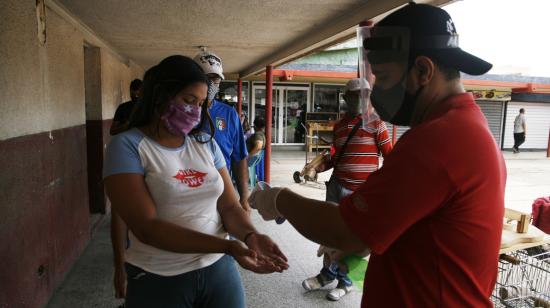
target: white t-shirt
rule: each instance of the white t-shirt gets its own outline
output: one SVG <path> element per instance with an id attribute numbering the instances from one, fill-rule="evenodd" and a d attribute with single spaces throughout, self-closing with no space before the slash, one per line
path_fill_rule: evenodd
<path id="1" fill-rule="evenodd" d="M 129 173 L 142 174 L 148 189 L 155 204 L 158 217 L 183 227 L 222 238 L 227 236 L 217 209 L 217 200 L 224 190 L 223 181 L 218 170 L 226 165 L 223 155 L 213 139 L 206 143 L 200 143 L 192 136 L 186 137 L 183 145 L 178 148 L 166 148 L 145 135 L 139 129 L 135 128 L 114 137 L 107 148 L 103 174 L 104 178 L 114 174 Z M 158 275 L 171 276 L 180 274 L 209 266 L 221 258 L 224 254 L 184 254 L 167 251 L 142 243 L 129 231 L 130 245 L 125 254 L 126 262 Z M 209 136 L 204 133 L 196 137 L 206 142 Z"/>
<path id="2" fill-rule="evenodd" d="M 525 116 L 522 114 L 520 114 L 516 116 L 514 123 L 514 133 L 523 133 L 524 131 L 523 125 L 525 124 Z"/>

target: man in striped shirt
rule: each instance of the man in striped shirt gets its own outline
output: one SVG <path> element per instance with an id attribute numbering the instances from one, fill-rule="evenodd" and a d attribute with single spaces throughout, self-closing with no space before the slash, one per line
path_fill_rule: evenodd
<path id="1" fill-rule="evenodd" d="M 361 87 L 371 89 L 366 79 L 354 78 L 347 83 L 344 98 L 347 108 L 345 116 L 334 126 L 333 138 L 334 154 L 326 157 L 325 161 L 316 169 L 319 173 L 333 168 L 333 173 L 327 185 L 326 201 L 331 201 L 337 203 L 346 196 L 350 194 L 366 181 L 369 175 L 379 168 L 379 155 L 387 156 L 393 147 L 385 123 L 381 120 L 369 123 L 368 127 L 363 127 L 359 101 Z M 351 290 L 352 283 L 347 274 L 347 269 L 344 264 L 335 261 L 338 257 L 338 252 L 329 254 L 325 253 L 323 263 L 324 267 L 318 275 L 304 280 L 302 284 L 306 290 L 316 290 L 338 279 L 338 286 L 327 294 L 327 299 L 337 301 Z M 320 253 L 331 249 L 321 247 Z"/>

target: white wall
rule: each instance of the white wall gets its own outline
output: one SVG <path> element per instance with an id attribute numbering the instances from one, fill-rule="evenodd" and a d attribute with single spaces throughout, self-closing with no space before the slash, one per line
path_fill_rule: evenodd
<path id="1" fill-rule="evenodd" d="M 116 110 L 116 107 L 121 103 L 130 100 L 130 94 L 129 89 L 131 81 L 136 78 L 142 79 L 143 75 L 143 70 L 132 63 L 129 65 L 124 64 L 117 59 L 110 53 L 102 49 L 101 54 L 101 68 L 102 72 L 101 76 L 102 90 L 102 119 L 112 119 Z"/>
<path id="2" fill-rule="evenodd" d="M 48 125 L 41 119 L 37 119 L 37 116 L 45 111 L 43 96 L 42 76 L 40 66 L 35 7 L 35 1 L 26 1 L 8 0 L 3 2 L 0 12 L 0 92 L 3 96 L 0 100 L 0 140 L 43 130 Z"/>
<path id="3" fill-rule="evenodd" d="M 34 115 L 34 119 L 40 119 L 45 130 L 52 130 L 79 125 L 85 123 L 84 66 L 83 37 L 79 31 L 64 20 L 56 13 L 47 9 L 47 42 L 45 48 L 45 56 L 42 61 L 45 78 L 45 85 L 44 90 L 45 96 L 43 113 Z"/>
<path id="4" fill-rule="evenodd" d="M 37 36 L 37 28 L 35 0 L 3 0 L 0 12 L 0 102 L 0 140 L 84 124 L 86 119 L 84 85 L 84 42 L 100 47 L 102 92 L 101 112 L 97 111 L 94 120 L 111 119 L 118 104 L 129 99 L 129 83 L 135 78 L 142 78 L 143 69 L 119 54 L 91 32 L 68 12 L 53 2 L 48 2 L 46 13 L 47 42 L 43 47 L 39 42 Z"/>

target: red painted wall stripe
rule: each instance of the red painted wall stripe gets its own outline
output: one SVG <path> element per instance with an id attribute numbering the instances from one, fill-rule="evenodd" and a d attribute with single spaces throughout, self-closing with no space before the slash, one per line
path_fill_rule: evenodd
<path id="1" fill-rule="evenodd" d="M 0 141 L 0 160 L 4 169 L 0 174 L 0 240 L 0 255 L 3 259 L 0 263 L 0 307 L 40 307 L 46 302 L 79 256 L 90 239 L 86 160 L 86 127 L 82 125 L 48 132 L 19 137 Z"/>

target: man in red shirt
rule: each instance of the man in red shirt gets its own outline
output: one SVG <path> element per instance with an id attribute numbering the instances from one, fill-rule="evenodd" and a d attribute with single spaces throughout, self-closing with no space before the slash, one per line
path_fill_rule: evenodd
<path id="1" fill-rule="evenodd" d="M 320 244 L 352 252 L 371 249 L 371 256 L 365 279 L 362 307 L 492 307 L 489 297 L 495 285 L 503 219 L 506 172 L 503 157 L 488 128 L 487 122 L 471 94 L 465 92 L 460 81 L 459 71 L 474 75 L 485 74 L 492 65 L 458 48 L 456 29 L 450 16 L 440 8 L 421 4 L 410 4 L 387 16 L 375 26 L 370 37 L 362 41 L 376 79 L 371 98 L 373 105 L 381 118 L 395 124 L 408 125 L 412 128 L 405 133 L 385 160 L 381 169 L 371 175 L 368 181 L 336 207 L 329 203 L 304 198 L 285 188 L 274 188 L 252 194 L 249 202 L 267 220 L 283 216 L 303 235 Z"/>
<path id="2" fill-rule="evenodd" d="M 373 121 L 368 127 L 363 127 L 360 106 L 360 91 L 362 87 L 370 92 L 370 87 L 365 78 L 354 78 L 347 82 L 344 97 L 346 105 L 346 112 L 344 116 L 334 127 L 333 136 L 335 152 L 333 155 L 327 155 L 324 162 L 316 169 L 319 173 L 333 168 L 332 175 L 327 183 L 326 201 L 338 203 L 365 182 L 370 174 L 379 169 L 379 155 L 387 156 L 393 147 L 385 124 L 382 120 Z M 318 289 L 331 283 L 337 279 L 339 284 L 326 295 L 329 300 L 338 301 L 352 289 L 352 282 L 348 275 L 347 266 L 339 261 L 337 257 L 341 253 L 333 251 L 330 255 L 326 252 L 323 256 L 323 267 L 319 274 L 303 281 L 302 286 L 309 291 Z M 320 252 L 325 249 L 320 248 Z"/>
<path id="3" fill-rule="evenodd" d="M 344 196 L 356 190 L 359 186 L 365 182 L 370 174 L 378 169 L 379 165 L 379 155 L 387 156 L 393 147 L 387 129 L 386 124 L 380 120 L 374 121 L 367 126 L 362 125 L 362 117 L 360 113 L 360 104 L 359 100 L 361 87 L 371 90 L 368 82 L 363 78 L 355 78 L 346 83 L 346 90 L 344 94 L 344 99 L 346 103 L 346 112 L 344 116 L 334 127 L 333 136 L 335 151 L 334 155 L 328 157 L 331 158 L 320 166 L 318 171 L 321 172 L 334 168 L 331 180 L 335 180 L 344 190 L 343 194 L 335 191 L 327 191 L 327 201 L 339 202 Z M 357 124 L 358 128 L 354 129 Z"/>

